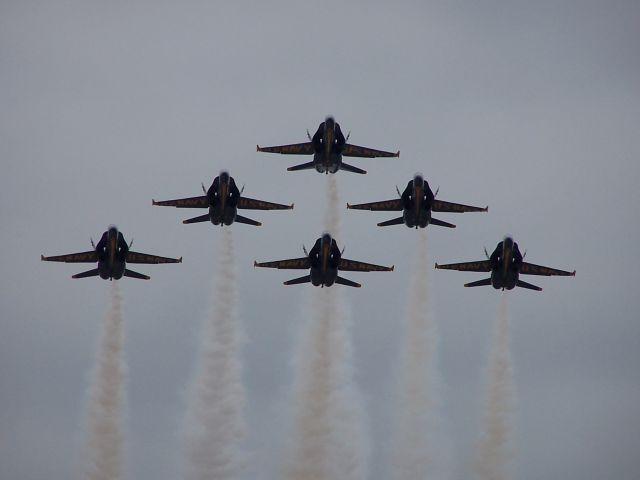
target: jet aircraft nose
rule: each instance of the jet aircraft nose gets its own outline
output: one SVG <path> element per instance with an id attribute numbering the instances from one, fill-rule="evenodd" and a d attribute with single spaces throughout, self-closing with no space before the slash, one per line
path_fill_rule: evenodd
<path id="1" fill-rule="evenodd" d="M 325 127 L 328 128 L 333 128 L 335 124 L 335 121 L 333 117 L 331 116 L 327 116 L 325 120 Z"/>
<path id="2" fill-rule="evenodd" d="M 224 183 L 228 183 L 230 177 L 228 172 L 226 171 L 221 171 L 219 176 L 220 180 L 220 182 Z"/>
<path id="3" fill-rule="evenodd" d="M 414 176 L 414 183 L 418 185 L 421 185 L 425 182 L 421 173 L 416 173 Z"/>
<path id="4" fill-rule="evenodd" d="M 332 241 L 331 235 L 328 233 L 324 233 L 322 237 L 322 243 L 325 244 L 331 244 L 331 239 Z"/>

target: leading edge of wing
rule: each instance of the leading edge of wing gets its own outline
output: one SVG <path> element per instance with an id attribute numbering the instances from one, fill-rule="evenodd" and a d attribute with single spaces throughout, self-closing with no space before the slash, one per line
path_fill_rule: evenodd
<path id="1" fill-rule="evenodd" d="M 148 264 L 176 263 L 182 263 L 182 257 L 178 258 L 172 258 L 142 253 L 130 251 L 127 254 L 126 261 L 127 263 Z"/>
<path id="2" fill-rule="evenodd" d="M 394 271 L 394 266 L 389 267 L 377 265 L 359 261 L 357 261 L 341 258 L 339 263 L 338 270 L 343 271 L 367 272 L 376 271 Z"/>
<path id="3" fill-rule="evenodd" d="M 576 272 L 575 270 L 571 272 L 543 266 L 532 264 L 527 262 L 523 262 L 520 269 L 520 273 L 525 274 L 547 276 L 575 276 Z"/>
<path id="4" fill-rule="evenodd" d="M 294 204 L 287 205 L 269 202 L 250 198 L 241 196 L 238 201 L 238 208 L 241 209 L 268 210 L 294 209 Z"/>
<path id="5" fill-rule="evenodd" d="M 455 203 L 439 200 L 435 199 L 432 204 L 432 211 L 437 212 L 449 212 L 453 213 L 476 212 L 488 212 L 488 206 L 484 207 L 478 207 Z"/>
<path id="6" fill-rule="evenodd" d="M 173 206 L 177 208 L 205 208 L 209 207 L 209 202 L 207 196 L 196 196 L 198 197 L 193 197 L 178 199 L 171 200 L 159 201 L 152 200 L 152 205 L 159 206 Z"/>
<path id="7" fill-rule="evenodd" d="M 354 209 L 376 211 L 403 211 L 403 206 L 402 201 L 399 197 L 398 199 L 389 200 L 374 202 L 351 205 L 347 203 L 347 209 Z"/>
<path id="8" fill-rule="evenodd" d="M 41 255 L 41 261 L 49 261 L 71 263 L 94 263 L 98 261 L 97 253 L 95 250 L 90 251 L 54 256 L 47 256 Z"/>
<path id="9" fill-rule="evenodd" d="M 276 268 L 279 269 L 308 269 L 311 267 L 309 257 L 301 257 L 303 258 L 290 259 L 274 261 L 266 262 L 260 262 L 254 261 L 254 267 Z"/>
<path id="10" fill-rule="evenodd" d="M 436 269 L 443 269 L 463 271 L 482 272 L 487 272 L 491 271 L 490 263 L 487 259 L 483 261 L 469 262 L 456 263 L 440 265 L 436 263 L 435 266 Z"/>
<path id="11" fill-rule="evenodd" d="M 276 153 L 282 154 L 305 155 L 314 154 L 314 148 L 313 143 L 309 142 L 301 143 L 266 147 L 261 147 L 257 145 L 257 152 Z"/>
<path id="12" fill-rule="evenodd" d="M 384 151 L 356 145 L 349 144 L 345 144 L 342 151 L 342 156 L 355 157 L 373 158 L 378 157 L 399 157 L 401 151 L 394 152 Z"/>

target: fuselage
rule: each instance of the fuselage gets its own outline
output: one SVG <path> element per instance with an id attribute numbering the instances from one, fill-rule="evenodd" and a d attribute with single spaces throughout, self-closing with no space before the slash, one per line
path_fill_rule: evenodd
<path id="1" fill-rule="evenodd" d="M 401 196 L 403 207 L 403 218 L 405 225 L 411 228 L 424 228 L 429 224 L 431 217 L 431 210 L 434 197 L 433 193 L 427 181 L 420 175 L 415 175 L 413 180 L 410 180 Z"/>
<path id="2" fill-rule="evenodd" d="M 496 248 L 490 257 L 491 273 L 491 279 L 492 285 L 495 289 L 510 290 L 516 286 L 518 280 L 523 258 L 516 243 L 510 237 L 506 237 L 502 242 L 499 242 Z"/>
<path id="3" fill-rule="evenodd" d="M 321 173 L 336 173 L 340 168 L 342 161 L 342 151 L 346 142 L 339 125 L 332 117 L 328 117 L 325 121 L 321 123 L 312 138 L 312 142 L 314 147 L 314 164 L 317 171 Z"/>
<path id="4" fill-rule="evenodd" d="M 310 265 L 310 277 L 311 283 L 315 286 L 332 286 L 337 277 L 341 254 L 336 242 L 327 232 L 322 237 L 318 239 L 309 253 Z"/>
<path id="5" fill-rule="evenodd" d="M 113 224 L 103 234 L 100 240 L 96 246 L 96 250 L 98 259 L 98 270 L 99 274 L 102 279 L 120 279 L 124 273 L 126 262 L 126 258 L 128 251 L 128 246 L 125 241 L 123 236 Z"/>
<path id="6" fill-rule="evenodd" d="M 215 178 L 207 192 L 207 196 L 209 201 L 209 213 L 211 222 L 215 225 L 229 225 L 233 223 L 237 214 L 237 208 L 240 192 L 235 183 L 234 179 L 226 172 L 221 172 L 219 176 Z"/>

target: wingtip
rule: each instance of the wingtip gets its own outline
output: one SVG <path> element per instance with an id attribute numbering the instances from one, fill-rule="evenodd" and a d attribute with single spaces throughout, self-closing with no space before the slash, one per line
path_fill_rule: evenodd
<path id="1" fill-rule="evenodd" d="M 156 203 L 155 199 L 152 199 L 152 205 L 157 205 L 157 201 Z"/>
<path id="2" fill-rule="evenodd" d="M 289 208 L 290 209 L 294 209 L 294 203 L 292 203 Z"/>
<path id="3" fill-rule="evenodd" d="M 178 263 L 182 263 L 183 257 L 179 257 L 177 264 Z"/>
<path id="4" fill-rule="evenodd" d="M 261 150 L 260 146 L 258 145 L 256 145 L 256 151 L 260 152 Z"/>
<path id="5" fill-rule="evenodd" d="M 182 223 L 184 224 L 188 224 L 187 220 L 183 220 Z"/>
<path id="6" fill-rule="evenodd" d="M 485 212 L 488 212 L 489 209 L 488 204 L 484 209 Z"/>
<path id="7" fill-rule="evenodd" d="M 576 270 L 575 269 L 572 273 L 572 277 L 573 275 L 575 278 L 576 273 Z"/>
<path id="8" fill-rule="evenodd" d="M 438 266 L 437 261 L 434 266 L 435 269 L 439 269 L 439 264 Z"/>
<path id="9" fill-rule="evenodd" d="M 397 157 L 401 156 L 400 155 L 400 150 L 398 150 L 395 155 Z"/>
<path id="10" fill-rule="evenodd" d="M 258 262 L 254 260 L 254 268 L 258 266 Z"/>
<path id="11" fill-rule="evenodd" d="M 41 261 L 44 261 L 45 259 L 44 255 L 41 254 Z"/>
<path id="12" fill-rule="evenodd" d="M 390 267 L 390 271 L 394 271 L 395 265 L 393 265 Z"/>
<path id="13" fill-rule="evenodd" d="M 347 205 L 347 209 L 351 209 L 351 206 L 348 202 Z"/>

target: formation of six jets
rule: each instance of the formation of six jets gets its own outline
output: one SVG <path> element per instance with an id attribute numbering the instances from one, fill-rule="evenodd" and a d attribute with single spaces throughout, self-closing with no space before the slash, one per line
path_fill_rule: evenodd
<path id="1" fill-rule="evenodd" d="M 331 117 L 326 117 L 312 137 L 307 130 L 308 142 L 268 147 L 256 147 L 259 152 L 314 156 L 311 162 L 289 167 L 289 171 L 313 169 L 326 174 L 343 170 L 364 175 L 366 171 L 343 162 L 343 157 L 398 157 L 400 152 L 390 152 L 349 144 L 338 123 Z M 262 223 L 237 214 L 238 209 L 261 210 L 280 210 L 293 209 L 294 205 L 279 204 L 245 197 L 228 172 L 223 171 L 214 180 L 208 190 L 201 186 L 205 195 L 172 200 L 152 201 L 152 205 L 182 208 L 198 208 L 209 209 L 207 214 L 183 220 L 185 224 L 207 222 L 222 226 L 236 222 L 257 226 Z M 417 173 L 397 199 L 351 205 L 347 204 L 348 209 L 401 212 L 403 216 L 378 223 L 378 226 L 405 224 L 409 228 L 424 228 L 430 224 L 455 229 L 455 225 L 432 217 L 432 212 L 462 213 L 467 212 L 488 212 L 488 207 L 478 207 L 438 200 L 424 177 Z M 255 267 L 308 270 L 310 274 L 284 282 L 285 285 L 311 283 L 316 286 L 330 286 L 335 283 L 355 287 L 362 285 L 337 275 L 341 271 L 367 272 L 376 271 L 393 271 L 394 267 L 389 267 L 345 259 L 330 233 L 324 233 L 304 257 L 270 262 L 254 262 Z M 42 255 L 41 260 L 71 263 L 97 263 L 97 268 L 71 276 L 75 278 L 98 276 L 104 279 L 119 279 L 123 276 L 147 280 L 151 277 L 126 269 L 126 263 L 152 264 L 181 262 L 182 258 L 175 259 L 131 251 L 121 232 L 111 225 L 91 251 L 46 257 Z M 517 243 L 509 236 L 499 243 L 494 251 L 486 260 L 440 265 L 436 263 L 435 268 L 475 272 L 492 272 L 489 278 L 465 284 L 465 287 L 492 285 L 495 289 L 510 290 L 517 286 L 538 291 L 543 289 L 518 279 L 520 274 L 552 276 L 575 276 L 575 270 L 570 272 L 524 262 Z"/>

